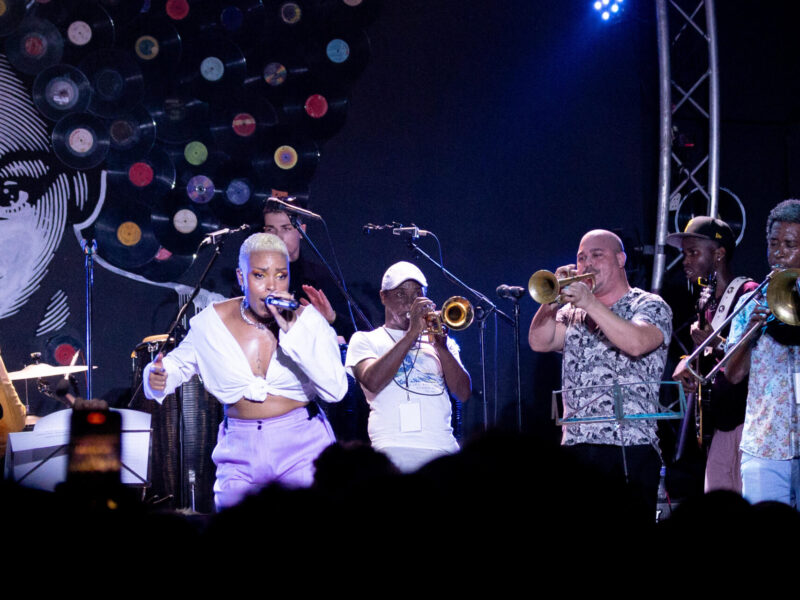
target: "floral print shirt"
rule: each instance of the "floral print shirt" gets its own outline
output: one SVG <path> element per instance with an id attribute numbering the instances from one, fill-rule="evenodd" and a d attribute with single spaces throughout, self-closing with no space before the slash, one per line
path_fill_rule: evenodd
<path id="1" fill-rule="evenodd" d="M 793 446 L 793 438 L 797 436 L 797 422 L 794 385 L 794 373 L 800 372 L 800 347 L 781 345 L 769 335 L 762 334 L 751 351 L 747 405 L 741 447 L 743 451 L 758 457 L 775 460 L 787 460 L 797 455 Z M 746 333 L 748 321 L 757 303 L 751 301 L 733 320 L 726 348 L 730 349 Z M 742 298 L 737 304 L 737 309 L 748 300 L 749 295 Z"/>
<path id="2" fill-rule="evenodd" d="M 632 288 L 609 309 L 624 320 L 655 325 L 663 333 L 663 342 L 658 348 L 639 358 L 631 357 L 612 345 L 601 330 L 592 323 L 584 310 L 567 305 L 558 310 L 556 320 L 567 327 L 563 352 L 562 375 L 564 418 L 614 418 L 613 388 L 609 387 L 579 390 L 573 388 L 617 383 L 628 384 L 621 387 L 625 415 L 656 413 L 659 390 L 659 383 L 663 375 L 672 329 L 672 310 L 661 297 L 637 288 Z M 596 423 L 586 422 L 564 425 L 562 444 L 571 445 L 581 443 L 623 445 L 643 445 L 657 442 L 654 420 L 630 420 L 621 427 L 614 421 Z"/>

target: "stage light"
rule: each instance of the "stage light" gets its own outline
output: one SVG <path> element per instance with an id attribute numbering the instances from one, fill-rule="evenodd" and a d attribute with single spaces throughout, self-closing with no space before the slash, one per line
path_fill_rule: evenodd
<path id="1" fill-rule="evenodd" d="M 619 15 L 622 9 L 622 4 L 624 0 L 594 0 L 593 7 L 599 14 L 603 21 L 608 21 L 612 18 L 610 17 Z"/>

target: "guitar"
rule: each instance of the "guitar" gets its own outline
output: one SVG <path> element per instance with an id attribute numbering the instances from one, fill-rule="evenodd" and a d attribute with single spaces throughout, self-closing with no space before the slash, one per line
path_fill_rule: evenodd
<path id="1" fill-rule="evenodd" d="M 697 442 L 700 447 L 707 450 L 710 446 L 714 430 L 710 395 L 711 383 L 707 385 L 698 384 L 695 400 L 695 414 L 697 438 Z M 711 301 L 715 299 L 717 283 L 716 277 L 713 273 L 704 286 L 702 278 L 698 278 L 698 284 L 703 288 L 696 304 L 697 321 L 700 329 L 704 329 L 708 323 L 706 316 L 707 309 Z M 697 372 L 704 373 L 714 366 L 708 365 L 710 354 L 699 356 L 697 360 Z"/>

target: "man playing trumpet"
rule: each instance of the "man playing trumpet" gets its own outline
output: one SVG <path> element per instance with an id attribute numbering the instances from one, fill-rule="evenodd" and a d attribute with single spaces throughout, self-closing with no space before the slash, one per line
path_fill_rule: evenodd
<path id="1" fill-rule="evenodd" d="M 798 420 L 798 374 L 800 370 L 800 341 L 794 333 L 797 328 L 778 324 L 763 299 L 750 300 L 745 296 L 736 308 L 747 303 L 734 319 L 726 346 L 730 349 L 753 327 L 759 328 L 756 335 L 752 336 L 731 355 L 726 370 L 727 379 L 737 384 L 749 374 L 747 405 L 741 444 L 742 494 L 751 502 L 773 500 L 800 507 L 800 446 Z M 792 199 L 781 202 L 770 212 L 767 223 L 767 239 L 768 261 L 771 266 L 786 269 L 800 269 L 800 200 Z M 769 285 L 777 285 L 773 279 Z"/>
<path id="2" fill-rule="evenodd" d="M 533 318 L 529 332 L 529 345 L 536 352 L 563 351 L 562 376 L 564 418 L 607 417 L 615 415 L 610 388 L 569 390 L 589 386 L 611 384 L 633 384 L 623 386 L 625 414 L 654 412 L 654 405 L 650 401 L 658 398 L 658 386 L 643 384 L 660 380 L 663 373 L 671 331 L 672 310 L 660 297 L 629 285 L 625 269 L 626 255 L 619 237 L 606 229 L 587 232 L 581 240 L 575 265 L 561 266 L 556 272 L 557 279 L 568 278 L 576 268 L 578 275 L 590 273 L 594 276 L 594 287 L 582 280 L 569 284 L 560 292 L 564 305 L 543 304 Z M 627 464 L 628 480 L 654 511 L 661 464 L 654 421 L 639 421 L 620 424 L 612 422 L 581 423 L 564 426 L 562 444 L 573 454 L 615 477 L 623 477 L 623 459 Z M 626 446 L 624 459 L 619 446 Z"/>
<path id="3" fill-rule="evenodd" d="M 385 310 L 385 325 L 369 332 L 356 332 L 350 340 L 345 365 L 362 387 L 370 407 L 368 431 L 372 446 L 385 453 L 402 472 L 411 472 L 436 457 L 458 451 L 459 447 L 452 432 L 450 394 L 464 403 L 471 395 L 471 380 L 460 361 L 457 343 L 444 333 L 431 335 L 431 342 L 422 335 L 428 324 L 427 316 L 437 307 L 426 297 L 427 279 L 414 264 L 402 261 L 389 266 L 382 279 L 380 297 Z"/>

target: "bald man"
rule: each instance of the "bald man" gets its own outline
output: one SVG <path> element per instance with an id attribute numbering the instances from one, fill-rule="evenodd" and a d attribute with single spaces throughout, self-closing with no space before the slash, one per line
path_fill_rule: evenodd
<path id="1" fill-rule="evenodd" d="M 529 343 L 534 352 L 563 352 L 562 381 L 565 418 L 614 417 L 612 388 L 575 389 L 616 383 L 629 385 L 622 386 L 625 414 L 652 413 L 656 406 L 649 401 L 658 399 L 658 385 L 648 385 L 643 382 L 660 381 L 663 374 L 671 332 L 672 310 L 660 297 L 629 285 L 625 269 L 626 255 L 620 238 L 607 230 L 593 230 L 584 235 L 579 246 L 576 263 L 559 267 L 555 273 L 560 280 L 572 275 L 590 273 L 594 275 L 594 286 L 584 280 L 569 284 L 562 292 L 563 306 L 553 303 L 541 306 L 533 318 L 529 332 Z M 661 461 L 654 421 L 642 420 L 618 425 L 615 421 L 564 425 L 562 443 L 570 452 L 615 477 L 624 477 L 623 456 L 619 446 L 625 446 L 629 482 L 654 513 Z"/>

